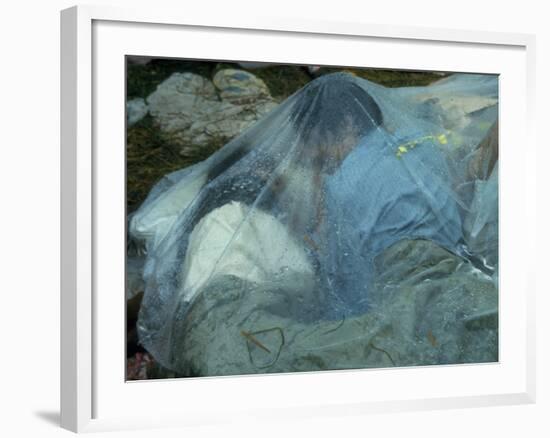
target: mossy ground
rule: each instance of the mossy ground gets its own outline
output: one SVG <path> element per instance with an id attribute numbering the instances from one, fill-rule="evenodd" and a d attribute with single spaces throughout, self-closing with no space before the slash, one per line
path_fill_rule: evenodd
<path id="1" fill-rule="evenodd" d="M 341 71 L 346 71 L 354 74 L 360 77 L 387 87 L 423 86 L 428 85 L 436 80 L 441 79 L 442 75 L 435 72 L 429 72 L 394 70 L 371 69 L 361 68 L 350 68 L 324 67 L 319 71 L 323 74 L 326 74 Z"/>
<path id="2" fill-rule="evenodd" d="M 126 155 L 126 169 L 127 173 L 126 184 L 128 214 L 139 207 L 154 184 L 165 175 L 176 170 L 184 168 L 207 158 L 224 144 L 224 139 L 214 140 L 209 144 L 201 147 L 185 148 L 188 152 L 184 155 L 180 154 L 181 146 L 175 146 L 166 141 L 154 123 L 152 117 L 148 115 L 127 130 Z"/>

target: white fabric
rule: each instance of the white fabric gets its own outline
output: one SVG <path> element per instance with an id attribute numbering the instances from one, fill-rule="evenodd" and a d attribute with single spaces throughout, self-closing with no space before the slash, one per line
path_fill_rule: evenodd
<path id="1" fill-rule="evenodd" d="M 238 202 L 231 202 L 214 210 L 202 218 L 191 233 L 182 271 L 182 290 L 185 294 L 184 299 L 188 301 L 215 275 L 232 275 L 247 281 L 256 283 L 271 282 L 286 276 L 293 276 L 297 274 L 305 280 L 311 279 L 313 283 L 314 272 L 305 252 L 291 236 L 285 226 L 272 216 Z"/>

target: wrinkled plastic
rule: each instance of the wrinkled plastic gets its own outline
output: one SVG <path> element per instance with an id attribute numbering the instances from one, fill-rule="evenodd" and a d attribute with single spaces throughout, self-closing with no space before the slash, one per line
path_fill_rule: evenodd
<path id="1" fill-rule="evenodd" d="M 480 146 L 497 119 L 498 85 L 496 76 L 476 75 L 454 75 L 430 86 L 389 89 L 351 75 L 339 73 L 321 77 L 305 86 L 269 114 L 203 162 L 164 177 L 130 220 L 130 235 L 144 243 L 148 254 L 143 276 L 146 286 L 138 323 L 140 342 L 165 366 L 172 369 L 179 359 L 173 357 L 184 334 L 179 329 L 195 299 L 206 289 L 222 284 L 225 278 L 255 285 L 256 312 L 262 308 L 263 290 L 277 291 L 285 304 L 264 310 L 304 324 L 358 316 L 368 312 L 380 295 L 375 259 L 398 241 L 420 239 L 432 242 L 493 277 L 498 272 L 497 235 L 498 228 L 496 159 L 480 155 Z M 472 172 L 474 160 L 481 171 Z"/>
<path id="2" fill-rule="evenodd" d="M 182 334 L 172 345 L 172 367 L 184 376 L 225 375 L 339 369 L 491 362 L 498 360 L 498 315 L 496 305 L 498 292 L 491 278 L 460 258 L 428 240 L 402 240 L 386 250 L 377 258 L 375 272 L 376 280 L 371 289 L 371 305 L 366 313 L 337 320 L 319 320 L 312 323 L 298 321 L 290 316 L 292 308 L 287 285 L 251 283 L 233 276 L 217 277 L 193 300 L 186 318 L 175 322 L 174 332 Z"/>

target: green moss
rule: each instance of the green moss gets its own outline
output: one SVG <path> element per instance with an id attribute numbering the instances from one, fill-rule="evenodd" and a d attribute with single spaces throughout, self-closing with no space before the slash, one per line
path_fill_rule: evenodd
<path id="1" fill-rule="evenodd" d="M 319 71 L 320 75 L 342 71 L 347 71 L 357 76 L 371 81 L 387 87 L 420 86 L 424 86 L 444 77 L 440 74 L 431 72 L 412 71 L 390 70 L 359 68 L 329 67 L 322 67 Z"/>
<path id="2" fill-rule="evenodd" d="M 143 201 L 154 184 L 166 174 L 186 167 L 204 160 L 226 143 L 226 139 L 214 139 L 210 144 L 199 147 L 185 148 L 187 154 L 181 155 L 182 147 L 168 143 L 149 115 L 127 130 L 126 155 L 127 183 L 127 203 L 128 213 L 136 210 Z"/>
<path id="3" fill-rule="evenodd" d="M 210 78 L 217 64 L 214 62 L 209 62 L 189 60 L 159 59 L 153 59 L 148 64 L 143 65 L 127 63 L 127 98 L 130 99 L 137 97 L 145 98 L 153 92 L 160 83 L 176 72 L 192 72 Z"/>
<path id="4" fill-rule="evenodd" d="M 281 101 L 291 95 L 312 80 L 312 78 L 303 67 L 287 65 L 282 65 L 278 66 L 271 66 L 260 69 L 248 70 L 264 81 L 269 89 L 272 96 L 277 100 Z"/>

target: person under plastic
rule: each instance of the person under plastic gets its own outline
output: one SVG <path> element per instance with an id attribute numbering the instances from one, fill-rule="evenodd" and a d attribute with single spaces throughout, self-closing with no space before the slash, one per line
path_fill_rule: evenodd
<path id="1" fill-rule="evenodd" d="M 212 287 L 253 289 L 256 293 L 246 295 L 254 308 L 304 324 L 326 320 L 339 320 L 363 314 L 376 302 L 371 299 L 376 257 L 399 241 L 424 239 L 458 256 L 463 256 L 464 242 L 460 201 L 454 190 L 454 175 L 445 159 L 444 148 L 449 147 L 445 131 L 433 121 L 422 120 L 409 108 L 395 108 L 394 98 L 384 88 L 345 74 L 334 74 L 317 79 L 289 98 L 276 110 L 203 163 L 168 176 L 154 190 L 132 219 L 130 228 L 133 236 L 145 239 L 148 255 L 144 276 L 147 286 L 138 324 L 141 342 L 161 363 L 170 368 L 181 361 L 182 327 L 197 297 Z"/>

